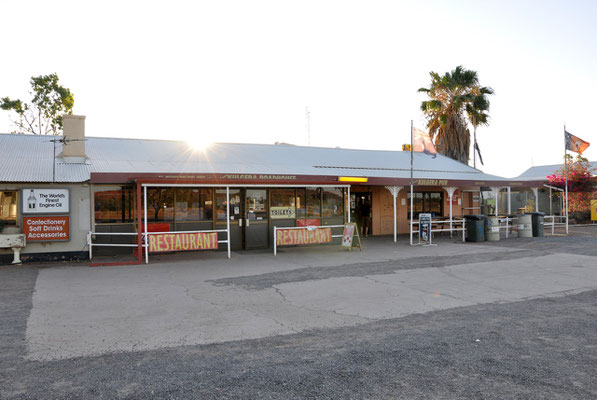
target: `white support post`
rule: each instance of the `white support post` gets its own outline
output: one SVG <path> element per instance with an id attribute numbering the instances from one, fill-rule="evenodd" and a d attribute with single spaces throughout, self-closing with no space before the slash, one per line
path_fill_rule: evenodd
<path id="1" fill-rule="evenodd" d="M 464 217 L 462 220 L 462 230 L 463 228 L 462 239 L 464 243 L 466 240 L 465 234 L 466 232 L 466 220 Z"/>
<path id="2" fill-rule="evenodd" d="M 147 212 L 147 186 L 144 186 L 143 194 L 144 202 L 144 220 L 145 242 L 145 262 L 147 265 L 148 261 L 149 237 L 148 233 Z"/>
<path id="3" fill-rule="evenodd" d="M 443 187 L 444 190 L 448 193 L 449 199 L 449 220 L 450 238 L 452 238 L 453 220 L 453 207 L 452 203 L 454 192 L 455 192 L 457 188 L 455 187 Z"/>
<path id="4" fill-rule="evenodd" d="M 535 200 L 535 211 L 538 212 L 539 212 L 539 201 L 538 192 L 538 188 L 531 188 L 534 194 Z"/>
<path id="5" fill-rule="evenodd" d="M 87 235 L 87 239 L 89 255 L 89 260 L 93 259 L 92 258 L 92 234 L 90 230 Z"/>
<path id="6" fill-rule="evenodd" d="M 549 191 L 549 198 L 550 212 L 550 216 L 553 216 L 553 212 L 552 197 L 552 189 L 550 186 Z"/>
<path id="7" fill-rule="evenodd" d="M 393 216 L 394 220 L 393 233 L 394 243 L 398 242 L 397 241 L 397 197 L 400 191 L 404 187 L 400 186 L 385 186 L 385 187 L 391 194 L 393 198 Z M 411 243 L 412 241 L 412 231 L 411 233 Z"/>
<path id="8" fill-rule="evenodd" d="M 498 187 L 492 187 L 491 190 L 493 197 L 494 195 L 495 201 L 495 216 L 498 216 L 498 203 L 500 188 Z"/>
<path id="9" fill-rule="evenodd" d="M 227 249 L 228 257 L 230 260 L 231 256 L 231 248 L 230 221 L 230 205 L 229 192 L 229 188 L 227 185 L 226 190 L 226 209 L 227 231 Z"/>
<path id="10" fill-rule="evenodd" d="M 350 198 L 351 194 L 350 190 L 350 186 L 348 186 L 347 191 L 347 207 L 346 207 L 348 211 L 347 212 L 347 220 L 349 224 L 351 221 L 351 200 Z"/>
<path id="11" fill-rule="evenodd" d="M 508 215 L 511 215 L 511 188 L 509 185 L 507 188 L 508 200 L 507 205 L 507 209 Z"/>
<path id="12" fill-rule="evenodd" d="M 274 256 L 278 255 L 277 254 L 277 228 L 278 227 L 274 226 L 273 233 Z"/>

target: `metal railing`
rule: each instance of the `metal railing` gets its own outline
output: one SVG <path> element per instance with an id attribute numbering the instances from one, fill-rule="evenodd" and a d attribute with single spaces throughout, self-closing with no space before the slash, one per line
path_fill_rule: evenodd
<path id="1" fill-rule="evenodd" d="M 139 247 L 137 243 L 133 244 L 117 243 L 93 243 L 94 236 L 106 236 L 110 235 L 117 236 L 138 236 L 138 232 L 128 232 L 124 233 L 118 232 L 97 232 L 89 231 L 87 235 L 87 242 L 89 250 L 89 259 L 91 260 L 93 256 L 93 247 L 135 247 L 133 248 Z"/>
<path id="2" fill-rule="evenodd" d="M 446 220 L 432 220 L 432 225 L 431 234 L 439 232 L 450 232 L 450 238 L 453 232 L 462 232 L 462 240 L 465 241 L 466 225 L 465 219 L 450 219 Z M 418 226 L 420 221 L 416 221 L 411 221 L 410 224 L 411 233 L 419 235 L 419 229 L 413 230 L 413 226 Z M 446 224 L 450 227 L 444 228 L 434 229 L 433 226 L 436 225 L 446 225 Z M 458 225 L 462 223 L 462 227 L 454 227 L 454 224 Z"/>
<path id="3" fill-rule="evenodd" d="M 314 226 L 292 227 L 280 227 L 274 226 L 273 234 L 274 250 L 274 254 L 276 257 L 277 253 L 277 231 L 280 230 L 295 230 L 300 229 L 315 230 L 319 228 L 344 228 L 345 225 L 326 225 L 322 226 Z M 342 234 L 338 235 L 331 235 L 332 238 L 342 237 Z"/>
<path id="4" fill-rule="evenodd" d="M 565 215 L 561 216 L 557 215 L 548 215 L 544 216 L 544 227 L 547 227 L 551 226 L 551 231 L 552 235 L 555 235 L 555 227 L 558 226 L 563 226 L 567 229 L 568 224 L 567 223 L 567 216 Z M 556 222 L 556 219 L 559 219 L 564 222 Z M 547 222 L 549 218 L 552 222 Z"/>
<path id="5" fill-rule="evenodd" d="M 138 236 L 138 232 L 127 232 L 123 233 L 119 232 L 97 232 L 89 231 L 87 235 L 87 242 L 89 250 L 89 259 L 91 260 L 93 256 L 93 247 L 121 247 L 138 248 L 140 244 L 112 243 L 94 243 L 93 240 L 96 236 Z M 226 239 L 217 241 L 218 244 L 223 243 L 227 244 L 228 259 L 231 257 L 230 242 L 230 235 L 228 229 L 219 229 L 217 230 L 185 231 L 150 232 L 146 233 L 142 231 L 142 242 L 141 246 L 144 248 L 145 258 L 145 263 L 149 263 L 149 247 L 147 239 L 148 235 L 165 234 L 177 234 L 184 233 L 188 234 L 197 233 L 215 233 L 226 232 Z"/>

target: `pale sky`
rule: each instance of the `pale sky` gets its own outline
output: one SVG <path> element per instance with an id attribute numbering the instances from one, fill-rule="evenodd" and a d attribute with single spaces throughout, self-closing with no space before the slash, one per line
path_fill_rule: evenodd
<path id="1" fill-rule="evenodd" d="M 496 90 L 491 99 L 491 125 L 476 132 L 486 166 L 477 165 L 485 172 L 507 177 L 517 176 L 532 165 L 559 164 L 563 154 L 563 128 L 592 144 L 584 155 L 597 161 L 597 128 L 594 122 L 597 87 L 597 2 L 593 1 L 281 1 L 118 1 L 2 1 L 0 20 L 3 32 L 0 95 L 28 99 L 30 76 L 56 72 L 75 97 L 74 113 L 85 115 L 87 136 L 126 137 L 256 143 L 284 142 L 307 145 L 305 106 L 311 112 L 311 146 L 397 150 L 410 140 L 410 121 L 423 130 L 426 122 L 418 107 L 425 97 L 416 90 L 430 84 L 429 71 L 445 72 L 459 65 L 478 71 L 481 84 Z M 7 112 L 0 112 L 0 132 L 12 131 Z"/>

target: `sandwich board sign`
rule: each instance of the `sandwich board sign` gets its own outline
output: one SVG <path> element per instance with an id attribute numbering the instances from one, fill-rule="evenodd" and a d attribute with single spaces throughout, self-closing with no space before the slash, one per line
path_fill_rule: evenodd
<path id="1" fill-rule="evenodd" d="M 356 237 L 358 241 L 358 246 L 362 252 L 362 247 L 356 224 L 354 223 L 346 223 L 344 227 L 342 238 L 342 244 L 341 244 L 343 248 L 347 248 L 352 251 L 355 234 L 356 232 Z"/>
<path id="2" fill-rule="evenodd" d="M 427 245 L 431 245 L 431 236 L 432 218 L 430 213 L 420 213 L 419 216 L 419 244 Z"/>

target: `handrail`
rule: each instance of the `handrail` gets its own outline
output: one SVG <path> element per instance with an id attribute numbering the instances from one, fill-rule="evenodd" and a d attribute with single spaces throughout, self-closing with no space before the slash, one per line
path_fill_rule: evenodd
<path id="1" fill-rule="evenodd" d="M 93 236 L 106 236 L 110 235 L 117 236 L 138 236 L 139 232 L 97 232 L 89 231 L 87 235 L 87 242 L 89 249 L 89 258 L 91 261 L 93 254 L 93 247 L 138 247 L 138 244 L 133 244 L 93 243 Z M 182 231 L 152 232 L 141 232 L 142 240 L 141 247 L 145 249 L 145 262 L 148 263 L 149 257 L 147 236 L 151 235 L 162 234 L 196 233 L 215 233 L 226 232 L 227 234 L 225 240 L 218 240 L 217 243 L 229 243 L 230 239 L 230 235 L 227 229 L 219 229 L 215 230 Z M 230 246 L 228 246 L 228 258 L 230 258 Z"/>

